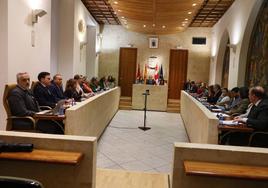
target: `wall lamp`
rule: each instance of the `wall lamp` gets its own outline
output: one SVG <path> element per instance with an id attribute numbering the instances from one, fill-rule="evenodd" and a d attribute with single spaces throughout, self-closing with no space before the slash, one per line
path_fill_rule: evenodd
<path id="1" fill-rule="evenodd" d="M 227 44 L 227 45 L 231 50 L 232 48 L 233 53 L 237 53 L 236 52 L 237 45 L 233 44 Z"/>
<path id="2" fill-rule="evenodd" d="M 212 62 L 214 62 L 216 58 L 215 56 L 212 56 L 210 57 Z"/>
<path id="3" fill-rule="evenodd" d="M 47 14 L 48 13 L 44 10 L 40 9 L 36 9 L 32 11 L 32 25 L 35 25 L 33 24 L 38 23 L 38 17 L 41 17 Z"/>

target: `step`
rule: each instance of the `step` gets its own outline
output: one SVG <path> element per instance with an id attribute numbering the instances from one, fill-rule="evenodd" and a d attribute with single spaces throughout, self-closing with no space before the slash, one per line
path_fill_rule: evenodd
<path id="1" fill-rule="evenodd" d="M 127 107 L 127 105 L 131 106 L 132 104 L 132 102 L 126 101 L 120 101 L 119 104 L 122 105 L 126 105 Z"/>
<path id="2" fill-rule="evenodd" d="M 167 109 L 167 113 L 168 112 L 180 113 L 180 108 L 178 107 L 169 107 L 168 105 Z"/>
<path id="3" fill-rule="evenodd" d="M 170 107 L 180 107 L 180 104 L 174 103 L 168 103 L 167 106 Z"/>
<path id="4" fill-rule="evenodd" d="M 166 112 L 171 113 L 180 113 L 180 110 L 170 110 L 168 108 Z"/>
<path id="5" fill-rule="evenodd" d="M 121 96 L 120 99 L 121 100 L 131 101 L 133 99 L 130 97 Z"/>
<path id="6" fill-rule="evenodd" d="M 119 105 L 119 109 L 124 110 L 132 110 L 132 106 L 123 106 Z"/>
<path id="7" fill-rule="evenodd" d="M 180 103 L 180 100 L 178 99 L 168 99 L 168 103 Z"/>
<path id="8" fill-rule="evenodd" d="M 167 174 L 157 173 L 135 172 L 119 170 L 103 169 L 101 169 L 97 168 L 96 173 L 96 188 L 169 188 L 169 175 Z"/>

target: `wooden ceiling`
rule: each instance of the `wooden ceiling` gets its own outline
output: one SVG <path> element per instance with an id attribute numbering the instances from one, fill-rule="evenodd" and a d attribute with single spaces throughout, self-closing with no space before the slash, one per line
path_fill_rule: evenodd
<path id="1" fill-rule="evenodd" d="M 126 28 L 133 31 L 149 34 L 169 34 L 184 31 L 188 26 L 197 27 L 212 27 L 222 16 L 228 9 L 235 0 L 82 0 L 83 2 L 97 22 L 101 24 L 121 24 Z"/>
<path id="2" fill-rule="evenodd" d="M 108 1 L 104 0 L 82 0 L 82 1 L 91 14 L 99 24 L 107 24 L 118 25 L 121 23 L 116 15 L 116 13 L 111 6 L 111 5 Z"/>
<path id="3" fill-rule="evenodd" d="M 197 14 L 194 17 L 190 25 L 192 27 L 212 27 L 223 15 L 229 8 L 232 4 L 235 1 L 233 0 L 205 0 Z"/>

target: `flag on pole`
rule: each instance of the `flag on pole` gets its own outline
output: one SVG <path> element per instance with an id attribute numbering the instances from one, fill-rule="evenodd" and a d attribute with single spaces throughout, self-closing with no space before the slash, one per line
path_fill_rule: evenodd
<path id="1" fill-rule="evenodd" d="M 155 82 L 158 83 L 159 75 L 158 64 L 156 64 L 154 78 Z"/>
<path id="2" fill-rule="evenodd" d="M 141 78 L 140 65 L 139 63 L 138 66 L 136 77 L 136 80 L 140 80 Z"/>
<path id="3" fill-rule="evenodd" d="M 145 64 L 144 73 L 144 84 L 146 84 L 147 76 L 147 64 Z"/>
<path id="4" fill-rule="evenodd" d="M 163 73 L 162 63 L 161 66 L 159 70 L 159 80 L 164 80 Z"/>

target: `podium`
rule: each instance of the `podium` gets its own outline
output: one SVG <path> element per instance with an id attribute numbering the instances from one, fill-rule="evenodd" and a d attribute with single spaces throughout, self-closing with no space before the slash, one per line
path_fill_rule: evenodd
<path id="1" fill-rule="evenodd" d="M 147 105 L 147 96 L 150 95 L 149 90 L 148 88 L 145 93 L 141 94 L 145 96 L 144 105 L 144 125 L 139 127 L 138 128 L 144 131 L 150 130 L 151 128 L 150 127 L 146 127 L 146 119 Z"/>

